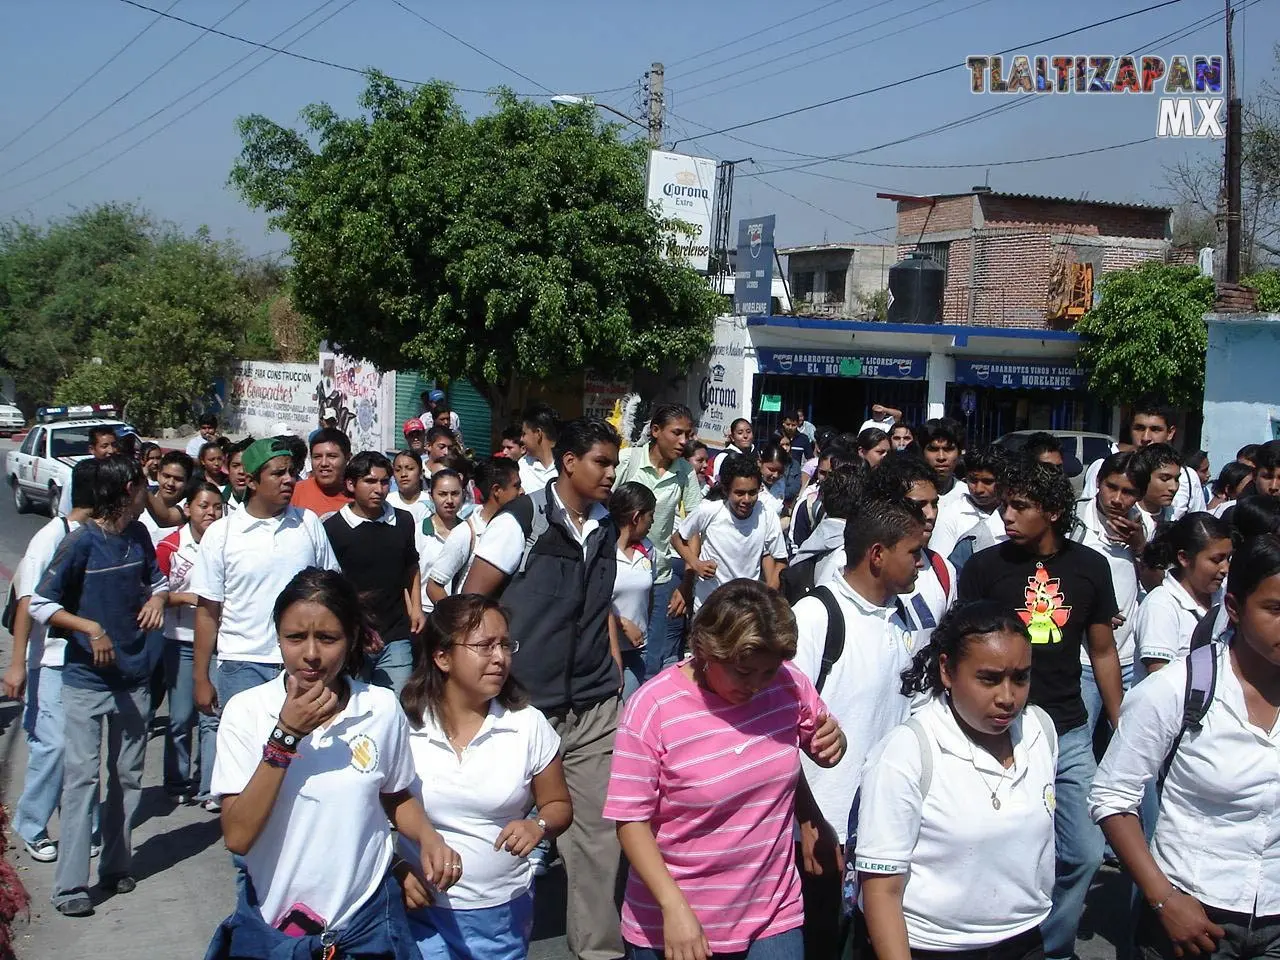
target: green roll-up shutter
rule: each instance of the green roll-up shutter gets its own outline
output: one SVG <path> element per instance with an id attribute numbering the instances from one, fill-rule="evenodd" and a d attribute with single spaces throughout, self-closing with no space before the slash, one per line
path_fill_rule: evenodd
<path id="1" fill-rule="evenodd" d="M 421 393 L 432 389 L 435 384 L 433 380 L 422 375 L 419 371 L 409 370 L 396 370 L 396 436 L 399 443 L 401 425 L 407 420 L 419 416 L 422 412 Z"/>
<path id="2" fill-rule="evenodd" d="M 465 444 L 469 448 L 478 456 L 487 456 L 492 452 L 491 437 L 491 409 L 487 399 L 466 380 L 462 379 L 453 382 L 449 387 L 448 394 L 451 409 L 458 414 Z"/>

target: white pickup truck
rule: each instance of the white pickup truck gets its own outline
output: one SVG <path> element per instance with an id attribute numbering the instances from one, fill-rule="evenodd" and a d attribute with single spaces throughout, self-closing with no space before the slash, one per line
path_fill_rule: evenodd
<path id="1" fill-rule="evenodd" d="M 18 449 L 10 451 L 5 457 L 5 475 L 11 488 L 16 509 L 21 513 L 30 512 L 38 502 L 52 515 L 56 515 L 63 490 L 70 484 L 73 465 L 89 456 L 89 429 L 95 426 L 108 425 L 120 432 L 128 425 L 115 417 L 115 407 L 108 405 L 86 405 L 80 406 L 40 408 L 34 425 Z"/>

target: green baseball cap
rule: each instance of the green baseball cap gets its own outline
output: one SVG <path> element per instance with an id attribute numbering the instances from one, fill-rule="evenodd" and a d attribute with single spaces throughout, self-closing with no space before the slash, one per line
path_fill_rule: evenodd
<path id="1" fill-rule="evenodd" d="M 265 438 L 254 441 L 242 454 L 242 466 L 246 473 L 252 476 L 256 474 L 271 460 L 282 456 L 291 457 L 292 453 L 288 446 L 275 438 Z"/>

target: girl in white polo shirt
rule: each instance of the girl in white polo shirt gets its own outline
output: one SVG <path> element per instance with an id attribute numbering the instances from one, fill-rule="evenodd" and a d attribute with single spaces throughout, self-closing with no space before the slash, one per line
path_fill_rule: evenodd
<path id="1" fill-rule="evenodd" d="M 509 635 L 507 617 L 498 602 L 478 593 L 444 597 L 429 616 L 415 671 L 402 693 L 402 702 L 413 727 L 410 746 L 429 816 L 450 847 L 461 854 L 467 870 L 456 885 L 436 895 L 432 904 L 410 912 L 410 924 L 424 960 L 521 960 L 527 956 L 533 921 L 531 852 L 541 842 L 561 834 L 572 821 L 572 806 L 559 755 L 560 739 L 541 712 L 528 704 L 510 674 L 511 656 L 519 646 Z M 411 872 L 404 879 L 406 895 L 426 893 Z M 402 852 L 417 860 L 413 844 L 402 843 Z"/>
<path id="2" fill-rule="evenodd" d="M 232 696 L 221 714 L 212 789 L 222 796 L 221 824 L 227 849 L 243 858 L 245 881 L 239 885 L 237 911 L 219 926 L 206 958 L 260 960 L 285 956 L 366 956 L 418 960 L 397 884 L 391 874 L 393 823 L 400 836 L 415 839 L 421 852 L 414 867 L 440 894 L 462 876 L 462 861 L 430 824 L 412 788 L 416 782 L 407 721 L 391 691 L 359 682 L 368 633 L 355 588 L 339 573 L 308 567 L 295 576 L 280 594 L 273 611 L 284 667 L 282 676 Z M 420 882 L 410 900 L 422 904 Z"/>
<path id="3" fill-rule="evenodd" d="M 1044 957 L 1039 926 L 1049 913 L 1054 879 L 1054 788 L 1058 748 L 1052 722 L 1039 708 L 1027 704 L 1031 670 L 1031 642 L 1022 622 L 993 602 L 981 601 L 954 608 L 938 623 L 929 646 L 918 652 L 912 667 L 903 674 L 903 695 L 932 695 L 910 720 L 890 734 L 868 758 L 859 797 L 855 799 L 850 836 L 861 893 L 860 904 L 874 957 L 883 960 L 935 957 L 1019 960 Z"/>
<path id="4" fill-rule="evenodd" d="M 1146 566 L 1165 570 L 1163 582 L 1146 596 L 1136 614 L 1134 624 L 1138 658 L 1148 672 L 1154 672 L 1172 661 L 1188 655 L 1196 626 L 1207 613 L 1226 578 L 1233 550 L 1232 533 L 1228 524 L 1206 512 L 1187 513 L 1174 523 L 1162 527 L 1148 544 L 1142 556 Z"/>
<path id="5" fill-rule="evenodd" d="M 1119 726 L 1099 767 L 1089 799 L 1091 812 L 1145 900 L 1137 925 L 1137 953 L 1146 960 L 1194 955 L 1237 958 L 1275 956 L 1280 951 L 1280 810 L 1275 803 L 1280 757 L 1280 538 L 1269 534 L 1245 542 L 1234 554 L 1224 602 L 1230 625 L 1221 639 L 1172 662 L 1130 690 L 1122 706 Z M 1149 847 L 1135 814 L 1148 784 L 1162 781 L 1159 816 Z"/>
<path id="6" fill-rule="evenodd" d="M 646 680 L 645 649 L 656 575 L 654 547 L 647 537 L 652 526 L 657 503 L 654 492 L 642 483 L 629 481 L 620 485 L 609 498 L 608 506 L 611 518 L 617 531 L 617 569 L 615 577 L 611 615 L 611 641 L 616 641 L 623 669 L 623 702 Z"/>

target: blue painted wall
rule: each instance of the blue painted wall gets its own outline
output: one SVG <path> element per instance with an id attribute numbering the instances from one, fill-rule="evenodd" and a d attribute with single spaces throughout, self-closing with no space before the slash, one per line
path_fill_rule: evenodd
<path id="1" fill-rule="evenodd" d="M 1272 419 L 1280 423 L 1280 314 L 1250 315 L 1211 315 L 1207 317 L 1208 347 L 1206 358 L 1203 440 L 1214 474 L 1233 459 L 1237 450 L 1248 443 L 1260 443 L 1273 439 Z"/>

